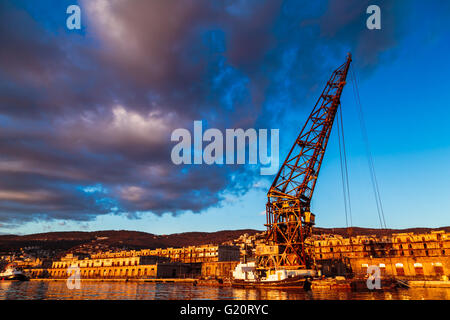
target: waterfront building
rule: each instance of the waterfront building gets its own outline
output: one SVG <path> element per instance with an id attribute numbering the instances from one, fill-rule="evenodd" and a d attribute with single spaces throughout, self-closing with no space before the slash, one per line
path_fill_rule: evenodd
<path id="1" fill-rule="evenodd" d="M 125 251 L 110 253 L 102 253 L 91 256 L 93 258 L 105 258 L 128 257 L 155 256 L 164 257 L 174 262 L 191 263 L 212 262 L 235 261 L 239 261 L 240 257 L 239 247 L 226 245 L 201 245 L 199 246 L 190 246 L 179 248 L 167 248 L 149 249 Z"/>
<path id="2" fill-rule="evenodd" d="M 81 278 L 90 279 L 94 279 L 98 278 L 105 279 L 117 279 L 148 278 L 176 278 L 194 275 L 197 269 L 185 263 L 175 262 L 170 262 L 169 258 L 154 256 L 140 256 L 112 258 L 99 258 L 78 260 L 77 257 L 72 257 L 69 255 L 54 263 L 48 271 L 50 278 L 67 278 L 69 275 L 69 268 L 79 268 Z"/>
<path id="3" fill-rule="evenodd" d="M 405 233 L 399 233 L 388 236 L 378 237 L 374 235 L 370 236 L 358 236 L 346 238 L 336 235 L 322 235 L 313 237 L 313 245 L 314 255 L 317 263 L 323 266 L 324 273 L 329 275 L 347 273 L 350 269 L 353 274 L 366 274 L 368 266 L 374 265 L 380 268 L 381 274 L 386 275 L 393 275 L 401 277 L 438 278 L 450 275 L 450 234 L 442 230 L 423 234 Z"/>
<path id="4" fill-rule="evenodd" d="M 175 278 L 182 277 L 196 277 L 201 275 L 202 263 L 215 263 L 235 261 L 239 262 L 239 248 L 234 246 L 212 245 L 203 245 L 178 248 L 152 249 L 122 251 L 116 252 L 105 252 L 91 255 L 91 258 L 80 259 L 72 254 L 68 254 L 59 260 L 53 262 L 52 266 L 48 269 L 48 273 L 51 278 L 68 278 L 68 267 L 75 267 L 80 268 L 80 276 L 83 278 L 103 278 L 107 279 L 126 278 L 164 278 L 171 277 Z M 36 270 L 26 269 L 32 275 L 42 275 L 45 273 Z"/>
<path id="5" fill-rule="evenodd" d="M 316 259 L 327 259 L 340 258 L 341 256 L 358 258 L 367 257 L 403 256 L 416 257 L 439 256 L 450 256 L 450 234 L 443 231 L 434 231 L 426 234 L 402 233 L 394 234 L 388 237 L 366 236 L 358 236 L 347 238 L 337 235 L 327 235 L 315 236 L 313 239 Z"/>

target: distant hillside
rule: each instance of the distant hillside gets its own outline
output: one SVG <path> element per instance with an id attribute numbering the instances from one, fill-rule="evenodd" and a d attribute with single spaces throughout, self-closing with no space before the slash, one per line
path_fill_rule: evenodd
<path id="1" fill-rule="evenodd" d="M 20 236 L 16 235 L 0 235 L 0 252 L 8 248 L 15 249 L 28 246 L 38 246 L 51 249 L 69 249 L 78 245 L 91 243 L 111 246 L 114 247 L 123 247 L 139 249 L 142 248 L 155 248 L 180 247 L 189 245 L 212 244 L 219 244 L 229 240 L 233 240 L 246 233 L 252 235 L 261 231 L 249 229 L 241 230 L 227 230 L 215 232 L 190 232 L 167 235 L 157 235 L 144 232 L 119 230 L 121 231 L 112 231 L 78 232 L 54 232 L 34 234 Z"/>
<path id="2" fill-rule="evenodd" d="M 37 246 L 48 249 L 53 249 L 66 250 L 84 244 L 98 245 L 112 247 L 119 247 L 139 249 L 144 248 L 155 248 L 178 247 L 191 245 L 212 244 L 218 244 L 238 238 L 241 235 L 246 233 L 252 235 L 263 231 L 248 229 L 243 229 L 241 230 L 227 230 L 215 232 L 189 232 L 166 235 L 159 235 L 143 232 L 122 230 L 118 231 L 111 230 L 107 231 L 83 232 L 78 231 L 62 232 L 54 232 L 34 234 L 20 236 L 16 235 L 0 235 L 0 251 L 4 251 L 29 246 Z M 435 230 L 444 230 L 450 233 L 450 226 L 438 228 L 420 228 L 398 229 L 389 229 L 385 231 L 380 229 L 362 228 L 356 227 L 352 228 L 352 235 L 380 235 L 405 232 L 423 233 Z M 322 228 L 318 227 L 314 229 L 314 234 L 338 234 L 344 236 L 348 235 L 347 228 Z"/>

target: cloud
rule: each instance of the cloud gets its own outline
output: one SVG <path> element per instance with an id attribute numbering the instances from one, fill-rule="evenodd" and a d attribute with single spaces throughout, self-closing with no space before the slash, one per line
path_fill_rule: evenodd
<path id="1" fill-rule="evenodd" d="M 337 43 L 348 46 L 354 54 L 357 65 L 363 72 L 372 70 L 386 59 L 382 54 L 390 49 L 394 48 L 403 37 L 406 30 L 405 26 L 402 22 L 410 13 L 401 2 L 393 1 L 380 1 L 376 4 L 380 7 L 382 24 L 380 30 L 370 30 L 365 27 L 368 16 L 366 9 L 373 4 L 370 0 L 348 0 L 342 1 L 334 0 L 330 1 L 324 14 L 319 20 L 322 37 L 332 43 Z"/>
<path id="2" fill-rule="evenodd" d="M 84 222 L 103 214 L 122 214 L 134 219 L 145 213 L 177 215 L 187 211 L 198 213 L 208 208 L 222 205 L 229 195 L 240 196 L 252 188 L 260 188 L 258 171 L 246 166 L 177 166 L 170 162 L 170 133 L 177 128 L 192 128 L 193 120 L 204 120 L 208 127 L 225 128 L 279 128 L 287 113 L 297 109 L 309 93 L 317 94 L 317 85 L 323 86 L 321 75 L 328 73 L 344 59 L 346 51 L 352 50 L 363 71 L 373 69 L 383 53 L 394 48 L 401 35 L 394 30 L 401 19 L 396 13 L 397 5 L 386 3 L 385 29 L 376 35 L 365 30 L 363 2 L 319 2 L 241 0 L 237 1 L 161 1 L 87 0 L 80 2 L 83 16 L 83 32 L 71 32 L 65 29 L 60 10 L 47 7 L 40 3 L 33 9 L 24 2 L 2 1 L 0 9 L 0 219 L 3 223 L 55 219 L 65 219 Z"/>

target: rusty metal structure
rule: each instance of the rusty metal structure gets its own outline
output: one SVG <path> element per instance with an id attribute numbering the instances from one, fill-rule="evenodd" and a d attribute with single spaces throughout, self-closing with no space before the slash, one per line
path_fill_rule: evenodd
<path id="1" fill-rule="evenodd" d="M 266 207 L 266 221 L 267 233 L 265 246 L 257 249 L 257 265 L 260 270 L 271 270 L 280 268 L 289 269 L 309 269 L 314 265 L 308 246 L 304 241 L 312 234 L 312 230 L 315 220 L 315 216 L 310 210 L 311 199 L 314 191 L 324 155 L 340 102 L 340 98 L 344 87 L 352 56 L 349 53 L 346 62 L 339 67 L 333 72 L 324 89 L 285 160 L 278 172 L 268 192 L 268 201 Z"/>

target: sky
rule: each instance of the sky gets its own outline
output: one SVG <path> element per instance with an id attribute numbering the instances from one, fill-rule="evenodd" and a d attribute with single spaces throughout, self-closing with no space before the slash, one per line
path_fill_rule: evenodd
<path id="1" fill-rule="evenodd" d="M 334 69 L 344 62 L 348 51 L 352 53 L 352 69 L 357 75 L 363 111 L 388 228 L 449 226 L 450 152 L 449 108 L 450 4 L 446 1 L 373 1 L 355 0 L 301 1 L 261 0 L 211 1 L 51 0 L 45 1 L 3 0 L 0 6 L 0 233 L 24 234 L 53 231 L 136 230 L 158 234 L 250 228 L 264 230 L 267 191 L 274 176 L 260 176 L 259 165 L 175 165 L 171 160 L 171 133 L 178 128 L 192 129 L 194 120 L 202 120 L 204 128 L 280 129 L 280 162 L 284 159 Z M 352 226 L 380 228 L 353 90 L 349 79 L 341 98 L 346 144 L 352 212 Z M 337 135 L 335 127 L 332 132 L 312 202 L 312 209 L 319 227 L 346 227 Z M 381 30 L 368 30 L 366 8 L 373 3 L 381 8 Z M 68 5 L 81 7 L 81 30 L 69 30 L 66 25 Z"/>

